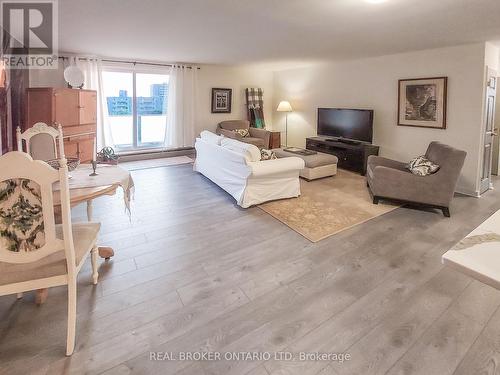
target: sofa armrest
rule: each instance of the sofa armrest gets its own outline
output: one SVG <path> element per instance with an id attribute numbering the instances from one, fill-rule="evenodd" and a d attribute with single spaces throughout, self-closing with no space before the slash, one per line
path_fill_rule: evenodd
<path id="1" fill-rule="evenodd" d="M 368 164 L 369 165 L 373 171 L 377 166 L 383 166 L 400 170 L 405 170 L 406 168 L 407 163 L 405 163 L 398 161 L 379 156 L 374 155 L 370 155 L 367 162 Z"/>
<path id="2" fill-rule="evenodd" d="M 396 185 L 407 184 L 420 184 L 420 181 L 424 181 L 423 177 L 415 175 L 408 171 L 405 171 L 382 165 L 377 165 L 373 171 L 375 179 L 379 179 L 385 183 L 395 183 Z"/>
<path id="3" fill-rule="evenodd" d="M 249 133 L 251 137 L 260 138 L 264 140 L 264 147 L 267 148 L 269 147 L 270 136 L 270 132 L 264 129 L 262 129 L 250 127 L 249 129 Z"/>
<path id="4" fill-rule="evenodd" d="M 222 129 L 219 129 L 220 135 L 222 135 L 228 138 L 234 139 L 238 140 L 242 138 L 239 134 L 233 131 L 224 129 L 220 128 Z"/>
<path id="5" fill-rule="evenodd" d="M 418 176 L 406 171 L 383 166 L 376 166 L 373 171 L 373 176 L 371 183 L 373 193 L 383 197 L 399 199 L 419 203 L 431 204 L 439 206 L 449 206 L 451 200 L 453 196 L 453 189 L 450 190 L 447 186 L 442 183 L 442 179 L 437 173 L 427 176 Z"/>
<path id="6" fill-rule="evenodd" d="M 252 176 L 258 177 L 263 176 L 267 176 L 284 172 L 294 171 L 298 171 L 302 170 L 306 166 L 303 160 L 297 157 L 287 157 L 284 158 L 252 162 L 247 163 L 250 168 L 252 172 Z"/>

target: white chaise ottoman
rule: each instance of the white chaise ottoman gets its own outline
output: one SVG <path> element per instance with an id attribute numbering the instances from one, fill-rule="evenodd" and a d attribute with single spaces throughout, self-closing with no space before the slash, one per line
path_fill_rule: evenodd
<path id="1" fill-rule="evenodd" d="M 334 155 L 327 154 L 318 152 L 312 155 L 303 155 L 285 151 L 283 148 L 273 149 L 273 150 L 278 158 L 291 157 L 298 157 L 305 161 L 305 168 L 300 171 L 300 176 L 310 181 L 317 179 L 336 175 L 337 169 L 338 158 Z"/>

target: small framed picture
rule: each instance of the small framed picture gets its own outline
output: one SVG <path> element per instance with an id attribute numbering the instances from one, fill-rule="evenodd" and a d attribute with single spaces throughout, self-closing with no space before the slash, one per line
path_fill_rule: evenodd
<path id="1" fill-rule="evenodd" d="M 212 88 L 212 92 L 211 111 L 213 113 L 231 113 L 232 95 L 232 89 L 222 88 Z"/>
<path id="2" fill-rule="evenodd" d="M 424 78 L 399 80 L 398 107 L 398 125 L 403 126 L 424 127 L 428 128 L 445 129 L 446 125 L 447 97 L 447 77 L 438 77 L 434 78 Z"/>

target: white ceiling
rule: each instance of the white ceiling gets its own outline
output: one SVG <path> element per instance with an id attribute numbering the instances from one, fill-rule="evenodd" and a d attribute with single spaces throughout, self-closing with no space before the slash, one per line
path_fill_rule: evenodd
<path id="1" fill-rule="evenodd" d="M 389 0 L 375 5 L 365 0 L 71 0 L 59 0 L 59 18 L 60 50 L 126 59 L 137 59 L 154 61 L 231 64 L 275 63 L 294 63 L 373 56 L 489 40 L 500 40 L 500 0 Z"/>

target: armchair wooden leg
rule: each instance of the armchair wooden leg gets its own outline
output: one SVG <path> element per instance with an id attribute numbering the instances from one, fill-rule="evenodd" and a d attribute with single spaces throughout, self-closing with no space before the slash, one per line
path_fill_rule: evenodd
<path id="1" fill-rule="evenodd" d="M 443 207 L 441 208 L 444 216 L 447 217 L 451 217 L 450 212 L 448 207 Z"/>
<path id="2" fill-rule="evenodd" d="M 68 315 L 67 338 L 67 344 L 66 355 L 70 357 L 73 353 L 75 344 L 76 326 L 76 287 L 76 279 L 70 279 L 68 283 Z"/>
<path id="3" fill-rule="evenodd" d="M 373 204 L 378 204 L 379 202 L 379 197 L 375 196 L 373 196 Z"/>
<path id="4" fill-rule="evenodd" d="M 98 248 L 96 247 L 94 247 L 91 252 L 91 259 L 93 274 L 92 272 L 93 284 L 96 285 L 98 281 L 98 267 L 97 263 L 98 253 Z"/>

